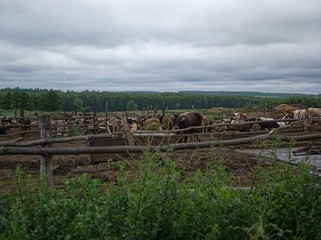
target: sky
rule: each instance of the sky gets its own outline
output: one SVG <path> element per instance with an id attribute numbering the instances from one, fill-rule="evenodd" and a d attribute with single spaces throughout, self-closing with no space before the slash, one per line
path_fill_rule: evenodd
<path id="1" fill-rule="evenodd" d="M 145 0 L 0 0 L 0 88 L 32 88 L 80 91 L 149 91 L 166 92 L 189 91 L 256 91 L 263 92 L 321 94 L 321 0 Z"/>

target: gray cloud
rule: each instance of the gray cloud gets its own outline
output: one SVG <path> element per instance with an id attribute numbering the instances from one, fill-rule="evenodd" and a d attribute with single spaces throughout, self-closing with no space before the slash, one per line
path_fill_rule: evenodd
<path id="1" fill-rule="evenodd" d="M 307 1 L 301 0 L 267 0 L 263 1 L 245 0 L 210 1 L 174 0 L 139 0 L 127 1 L 95 0 L 90 1 L 78 0 L 34 0 L 30 1 L 18 0 L 0 0 L 0 87 L 51 88 L 65 90 L 84 90 L 117 91 L 140 90 L 165 91 L 202 90 L 247 91 L 280 92 L 321 93 L 321 14 L 321 2 L 316 0 Z"/>

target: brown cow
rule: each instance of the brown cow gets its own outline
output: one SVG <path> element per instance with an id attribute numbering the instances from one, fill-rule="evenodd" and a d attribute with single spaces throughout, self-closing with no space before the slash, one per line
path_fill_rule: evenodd
<path id="1" fill-rule="evenodd" d="M 23 131 L 31 130 L 31 120 L 27 118 L 28 119 L 20 119 L 19 121 L 21 125 Z"/>
<path id="2" fill-rule="evenodd" d="M 160 119 L 162 126 L 162 130 L 169 130 L 173 129 L 173 121 L 171 116 L 167 114 L 162 114 L 160 118 Z"/>
<path id="3" fill-rule="evenodd" d="M 229 125 L 228 130 L 243 132 L 246 132 L 250 130 L 250 125 L 243 125 L 244 122 L 248 121 L 247 116 L 244 112 L 235 112 L 231 118 L 230 119 L 230 123 L 234 124 L 230 126 Z"/>
<path id="4" fill-rule="evenodd" d="M 190 111 L 192 112 L 187 112 L 179 115 L 175 115 L 174 118 L 173 123 L 174 129 L 183 129 L 195 126 L 202 126 L 203 122 L 203 116 L 200 112 L 194 111 Z M 191 129 L 180 132 L 180 134 L 187 134 L 198 133 L 202 132 L 202 129 L 200 128 L 198 129 Z M 188 137 L 184 137 L 179 139 L 179 142 L 184 142 L 186 143 L 188 139 Z"/>
<path id="5" fill-rule="evenodd" d="M 110 125 L 112 129 L 111 130 L 112 134 L 113 133 L 117 132 L 118 133 L 122 131 L 122 120 L 118 117 L 112 117 L 107 121 L 107 125 Z"/>

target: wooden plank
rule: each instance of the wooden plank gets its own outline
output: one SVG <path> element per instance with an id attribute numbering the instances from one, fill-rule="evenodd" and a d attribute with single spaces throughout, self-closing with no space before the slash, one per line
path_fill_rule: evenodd
<path id="1" fill-rule="evenodd" d="M 129 146 L 134 146 L 135 144 L 135 142 L 132 134 L 130 130 L 130 128 L 127 121 L 127 117 L 126 116 L 122 116 L 122 125 L 124 129 L 124 130 L 128 143 Z"/>
<path id="2" fill-rule="evenodd" d="M 45 178 L 47 183 L 48 188 L 52 188 L 53 183 L 52 180 L 53 170 L 53 166 L 52 155 L 48 154 L 42 154 L 41 158 L 40 159 L 40 176 Z M 49 115 L 40 115 L 40 137 L 43 139 L 50 139 L 51 137 L 50 131 L 51 129 L 51 120 Z M 52 148 L 50 143 L 46 143 L 42 145 L 44 149 L 48 148 Z"/>
<path id="3" fill-rule="evenodd" d="M 24 133 L 25 128 L 24 113 L 24 108 L 20 108 L 20 118 L 21 132 L 21 137 L 24 138 L 25 136 L 25 131 Z"/>
<path id="4" fill-rule="evenodd" d="M 152 151 L 168 151 L 169 149 L 173 151 L 178 150 L 189 149 L 206 148 L 228 146 L 232 146 L 244 144 L 251 144 L 257 142 L 258 140 L 273 139 L 275 138 L 273 130 L 266 134 L 238 139 L 223 140 L 200 142 L 184 143 L 180 143 L 158 146 L 122 146 L 100 147 L 74 147 L 70 148 L 64 147 L 59 148 L 47 147 L 40 148 L 38 147 L 31 148 L 21 147 L 0 147 L 0 154 L 5 155 L 42 155 L 46 156 L 55 155 L 67 155 L 69 154 L 74 155 L 92 153 L 98 154 L 101 153 L 141 153 L 147 150 Z M 321 139 L 321 134 L 307 134 L 309 135 L 297 136 L 278 136 L 279 139 L 283 141 L 306 141 L 310 140 Z"/>

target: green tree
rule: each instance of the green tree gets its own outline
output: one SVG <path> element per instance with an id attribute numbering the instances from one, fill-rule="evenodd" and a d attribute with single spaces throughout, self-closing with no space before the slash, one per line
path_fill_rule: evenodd
<path id="1" fill-rule="evenodd" d="M 42 104 L 42 100 L 41 95 L 37 94 L 33 94 L 33 96 L 32 94 L 30 98 L 31 104 L 31 109 L 37 111 L 41 109 Z"/>
<path id="2" fill-rule="evenodd" d="M 50 112 L 61 110 L 61 100 L 59 96 L 54 90 L 50 89 L 49 91 L 41 95 L 42 103 L 42 110 L 47 111 L 52 111 Z"/>
<path id="3" fill-rule="evenodd" d="M 127 103 L 126 110 L 129 111 L 138 111 L 138 105 L 134 102 L 136 101 L 131 100 L 127 101 Z"/>
<path id="4" fill-rule="evenodd" d="M 9 92 L 5 95 L 4 100 L 2 104 L 2 108 L 8 110 L 9 110 L 13 108 L 13 97 L 12 93 Z"/>
<path id="5" fill-rule="evenodd" d="M 13 107 L 16 109 L 20 108 L 20 107 L 31 110 L 30 109 L 30 102 L 29 95 L 24 91 L 20 89 L 14 91 L 12 98 Z"/>
<path id="6" fill-rule="evenodd" d="M 84 101 L 80 98 L 76 98 L 78 99 L 75 99 L 74 104 L 77 108 L 77 111 L 82 112 L 83 110 L 84 105 Z"/>

